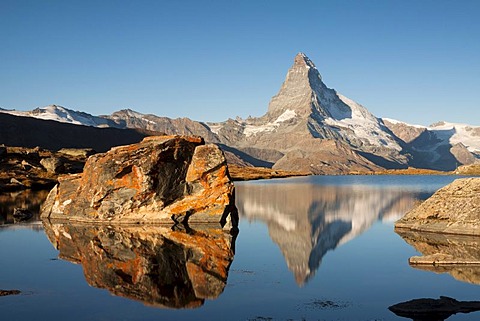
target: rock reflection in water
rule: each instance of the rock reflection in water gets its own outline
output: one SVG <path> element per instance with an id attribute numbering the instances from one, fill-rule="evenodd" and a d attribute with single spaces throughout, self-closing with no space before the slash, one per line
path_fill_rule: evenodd
<path id="1" fill-rule="evenodd" d="M 163 226 L 115 226 L 68 224 L 44 221 L 45 232 L 53 245 L 60 251 L 59 258 L 82 265 L 86 281 L 92 286 L 109 290 L 112 294 L 140 301 L 147 305 L 172 308 L 193 308 L 201 306 L 205 299 L 216 299 L 223 291 L 226 284 L 229 268 L 233 260 L 235 236 L 221 229 L 209 229 L 182 231 Z"/>
<path id="2" fill-rule="evenodd" d="M 39 215 L 40 207 L 48 195 L 48 191 L 44 190 L 37 191 L 27 190 L 22 191 L 2 193 L 0 195 L 0 225 L 17 223 L 15 222 L 19 221 L 15 219 L 13 215 L 16 209 L 26 210 L 32 213 L 31 221 L 39 221 Z"/>
<path id="3" fill-rule="evenodd" d="M 404 240 L 424 256 L 410 258 L 409 262 L 415 268 L 438 273 L 448 273 L 458 280 L 464 282 L 480 285 L 480 251 L 478 250 L 480 246 L 480 237 L 476 236 L 470 236 L 420 232 L 406 230 L 396 230 L 396 233 L 400 235 Z"/>
<path id="4" fill-rule="evenodd" d="M 260 220 L 267 224 L 271 239 L 279 246 L 286 261 L 288 267 L 294 275 L 297 284 L 301 286 L 311 278 L 319 267 L 323 256 L 329 251 L 363 233 L 377 220 L 384 220 L 393 221 L 398 219 L 413 207 L 415 203 L 422 195 L 407 191 L 391 188 L 381 188 L 370 186 L 325 186 L 310 184 L 266 183 L 268 184 L 240 184 L 236 186 L 237 200 L 237 206 L 241 217 L 251 220 Z"/>

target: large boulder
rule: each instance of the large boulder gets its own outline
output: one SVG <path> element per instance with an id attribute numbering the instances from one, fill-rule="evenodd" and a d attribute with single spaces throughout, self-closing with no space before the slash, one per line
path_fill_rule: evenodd
<path id="1" fill-rule="evenodd" d="M 427 232 L 472 235 L 480 235 L 480 178 L 466 178 L 454 180 L 455 181 L 439 190 L 427 200 L 415 208 L 395 223 L 396 230 L 405 229 Z"/>
<path id="2" fill-rule="evenodd" d="M 236 217 L 229 214 L 235 212 L 234 203 L 234 186 L 230 179 L 223 152 L 215 145 L 205 145 L 202 138 L 195 136 L 155 136 L 146 138 L 140 143 L 112 148 L 108 153 L 92 155 L 86 162 L 83 173 L 59 177 L 59 183 L 51 191 L 42 209 L 41 218 L 62 219 L 85 222 L 140 223 L 217 223 L 229 227 L 237 223 Z"/>

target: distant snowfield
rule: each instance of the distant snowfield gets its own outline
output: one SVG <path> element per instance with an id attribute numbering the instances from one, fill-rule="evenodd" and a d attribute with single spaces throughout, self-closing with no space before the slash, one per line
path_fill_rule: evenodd
<path id="1" fill-rule="evenodd" d="M 100 127 L 107 125 L 109 122 L 109 120 L 82 112 L 70 110 L 61 106 L 54 105 L 50 105 L 45 107 L 37 108 L 31 111 L 26 111 L 6 110 L 0 109 L 0 112 L 16 116 L 27 117 L 31 117 L 44 120 L 50 120 L 59 122 L 85 126 Z"/>
<path id="2" fill-rule="evenodd" d="M 466 124 L 445 122 L 443 121 L 429 126 L 413 125 L 398 120 L 387 118 L 382 119 L 394 124 L 402 124 L 406 126 L 425 129 L 435 134 L 435 136 L 441 141 L 432 148 L 435 148 L 441 145 L 446 145 L 448 144 L 453 145 L 461 143 L 471 152 L 477 153 L 480 152 L 480 127 L 473 126 Z"/>
<path id="3" fill-rule="evenodd" d="M 452 145 L 460 143 L 466 146 L 470 152 L 480 152 L 480 127 L 476 127 L 465 124 L 443 122 L 433 125 L 435 126 L 428 127 L 428 130 L 435 132 L 436 136 L 443 141 L 448 142 Z"/>

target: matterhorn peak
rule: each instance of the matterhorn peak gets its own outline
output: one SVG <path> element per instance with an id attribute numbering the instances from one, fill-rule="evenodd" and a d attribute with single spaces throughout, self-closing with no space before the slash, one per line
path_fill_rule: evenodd
<path id="1" fill-rule="evenodd" d="M 288 110 L 292 110 L 296 111 L 297 115 L 301 115 L 308 116 L 316 107 L 312 105 L 318 94 L 326 88 L 322 81 L 321 77 L 315 65 L 304 53 L 300 52 L 295 56 L 293 65 L 287 73 L 285 80 L 280 89 L 277 95 L 273 97 L 269 105 L 269 112 L 275 117 Z M 324 116 L 327 116 L 327 113 L 323 112 Z"/>
<path id="2" fill-rule="evenodd" d="M 295 57 L 294 62 L 294 66 L 304 66 L 308 68 L 314 68 L 316 69 L 315 65 L 307 56 L 307 55 L 302 52 L 299 52 Z"/>

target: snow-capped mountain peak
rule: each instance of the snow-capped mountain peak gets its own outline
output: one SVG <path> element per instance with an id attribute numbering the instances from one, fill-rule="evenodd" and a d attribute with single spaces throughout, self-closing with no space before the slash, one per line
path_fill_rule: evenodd
<path id="1" fill-rule="evenodd" d="M 373 148 L 386 148 L 396 152 L 401 151 L 402 148 L 397 141 L 384 126 L 382 122 L 361 105 L 325 85 L 314 63 L 303 53 L 300 53 L 295 56 L 294 63 L 287 73 L 286 78 L 277 95 L 272 98 L 266 117 L 270 123 L 287 111 L 294 111 L 297 118 L 310 119 L 310 130 L 313 136 L 320 138 L 342 139 L 354 147 L 365 150 L 369 145 Z M 261 132 L 249 128 L 247 132 L 249 134 Z M 268 126 L 269 130 L 274 127 Z M 262 128 L 264 132 L 266 128 Z"/>
<path id="2" fill-rule="evenodd" d="M 431 125 L 427 129 L 434 132 L 437 137 L 445 143 L 453 145 L 462 143 L 470 152 L 480 152 L 480 127 L 476 127 L 465 124 L 454 123 L 446 122 L 442 121 Z"/>
<path id="3" fill-rule="evenodd" d="M 31 117 L 44 120 L 51 120 L 59 122 L 80 125 L 98 127 L 117 127 L 115 123 L 110 120 L 101 117 L 93 116 L 90 114 L 84 112 L 76 111 L 57 105 L 47 105 L 49 106 L 35 108 L 34 110 L 30 111 L 4 110 L 0 110 L 0 112 L 23 117 Z"/>

